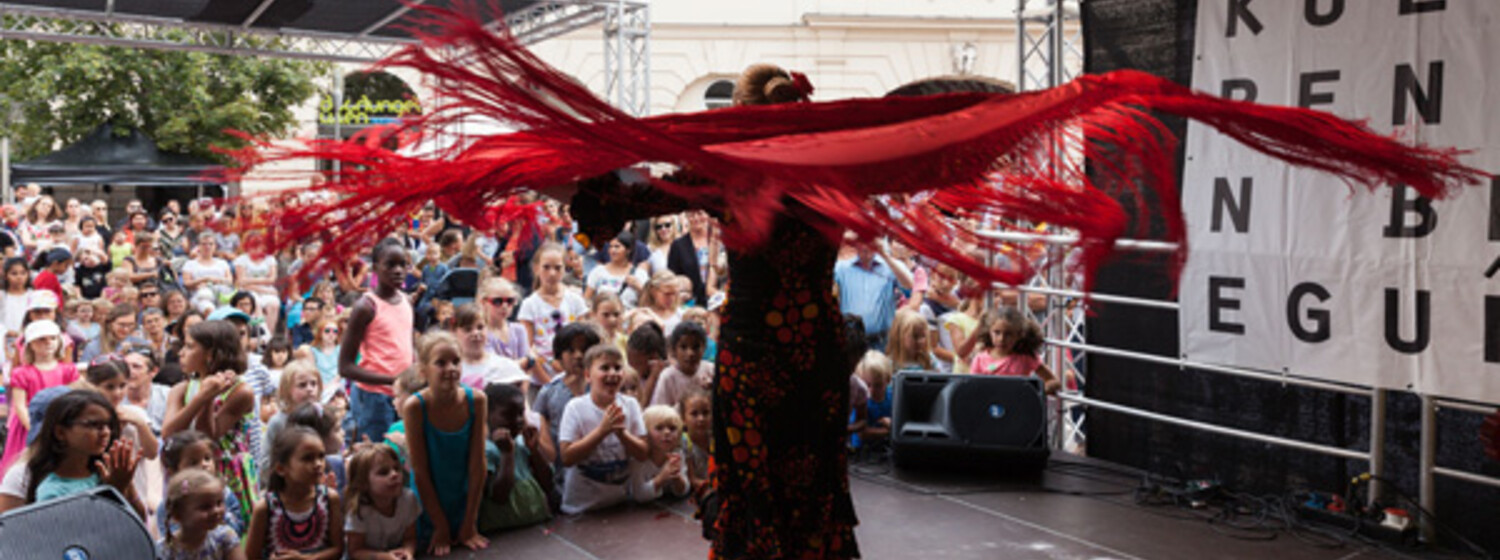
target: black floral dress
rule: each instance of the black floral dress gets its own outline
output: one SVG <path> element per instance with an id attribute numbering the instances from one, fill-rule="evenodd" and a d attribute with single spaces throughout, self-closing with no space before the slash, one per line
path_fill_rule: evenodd
<path id="1" fill-rule="evenodd" d="M 843 321 L 832 289 L 837 247 L 820 232 L 801 220 L 782 216 L 765 246 L 753 252 L 730 252 L 730 289 L 723 313 L 713 404 L 715 433 L 714 480 L 721 500 L 713 558 L 850 558 L 859 556 L 853 532 L 856 519 L 848 490 L 846 446 L 850 365 L 842 348 Z"/>
<path id="2" fill-rule="evenodd" d="M 789 203 L 764 244 L 751 251 L 729 250 L 729 289 L 722 316 L 714 391 L 714 444 L 711 472 L 718 503 L 712 559 L 812 559 L 860 557 L 853 530 L 857 522 L 848 488 L 846 447 L 850 364 L 842 346 L 844 324 L 833 290 L 833 272 L 838 248 L 799 205 Z M 610 180 L 582 182 L 570 209 L 584 231 L 600 239 L 613 238 L 611 230 L 627 220 L 682 211 L 684 204 L 653 189 L 627 187 Z"/>

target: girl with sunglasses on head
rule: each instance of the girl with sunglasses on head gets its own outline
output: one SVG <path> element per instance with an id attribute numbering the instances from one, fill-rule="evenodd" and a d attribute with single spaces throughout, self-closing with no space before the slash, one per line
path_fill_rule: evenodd
<path id="1" fill-rule="evenodd" d="M 528 330 L 524 324 L 510 320 L 520 300 L 516 286 L 504 278 L 495 277 L 485 281 L 480 288 L 478 303 L 485 321 L 488 350 L 496 355 L 513 360 L 535 380 L 545 376 L 545 372 L 536 371 L 541 367 L 536 354 L 532 349 Z M 532 387 L 541 387 L 534 383 Z"/>
<path id="2" fill-rule="evenodd" d="M 314 325 L 313 339 L 310 343 L 302 345 L 293 354 L 293 359 L 309 360 L 315 365 L 325 390 L 321 401 L 326 403 L 343 388 L 343 381 L 339 376 L 338 364 L 341 330 L 337 317 L 325 316 Z"/>

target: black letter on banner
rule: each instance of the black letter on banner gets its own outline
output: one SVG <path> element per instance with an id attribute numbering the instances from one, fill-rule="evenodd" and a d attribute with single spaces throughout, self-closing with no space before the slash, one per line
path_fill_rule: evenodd
<path id="1" fill-rule="evenodd" d="M 1299 76 L 1300 83 L 1299 88 L 1298 107 L 1308 108 L 1316 104 L 1331 104 L 1334 100 L 1334 94 L 1329 92 L 1315 93 L 1311 90 L 1316 83 L 1340 80 L 1341 72 L 1337 70 L 1321 71 L 1304 73 Z"/>
<path id="2" fill-rule="evenodd" d="M 1423 237 L 1431 233 L 1437 225 L 1437 214 L 1433 211 L 1430 199 L 1420 196 L 1413 199 L 1407 199 L 1408 187 L 1404 185 L 1395 185 L 1392 192 L 1392 204 L 1389 224 L 1382 230 L 1385 238 L 1414 238 Z M 1405 216 L 1409 213 L 1416 213 L 1421 219 L 1418 224 L 1411 226 L 1405 225 Z"/>
<path id="3" fill-rule="evenodd" d="M 1397 65 L 1395 72 L 1395 86 L 1393 96 L 1393 124 L 1398 126 L 1405 123 L 1408 115 L 1408 106 L 1405 99 L 1409 94 L 1425 124 L 1436 124 L 1441 123 L 1443 91 L 1444 61 L 1435 61 L 1428 64 L 1428 88 L 1424 89 L 1418 81 L 1414 69 L 1408 64 Z"/>
<path id="4" fill-rule="evenodd" d="M 1211 277 L 1209 279 L 1209 329 L 1213 331 L 1240 334 L 1244 334 L 1245 328 L 1243 324 L 1227 322 L 1221 319 L 1220 311 L 1225 309 L 1234 310 L 1240 309 L 1240 300 L 1229 298 L 1220 291 L 1224 288 L 1243 289 L 1246 281 L 1242 278 L 1224 277 Z"/>
<path id="5" fill-rule="evenodd" d="M 1229 20 L 1226 32 L 1226 37 L 1235 37 L 1238 29 L 1238 22 L 1243 19 L 1252 32 L 1257 35 L 1263 30 L 1263 26 L 1256 16 L 1249 10 L 1248 5 L 1251 0 L 1228 0 L 1229 4 Z"/>
<path id="6" fill-rule="evenodd" d="M 1304 7 L 1304 13 L 1306 21 L 1313 26 L 1326 26 L 1336 22 L 1341 16 L 1344 10 L 1344 0 L 1332 0 L 1331 6 L 1329 10 L 1326 14 L 1319 14 L 1318 11 L 1319 0 L 1306 0 Z"/>
<path id="7" fill-rule="evenodd" d="M 1483 332 L 1484 338 L 1484 361 L 1491 363 L 1500 363 L 1500 297 L 1492 296 L 1485 296 L 1485 327 Z"/>
<path id="8" fill-rule="evenodd" d="M 1252 178 L 1246 177 L 1241 179 L 1238 197 L 1232 194 L 1228 178 L 1215 178 L 1211 232 L 1221 232 L 1224 214 L 1227 209 L 1235 230 L 1239 233 L 1247 233 L 1249 222 L 1252 197 Z"/>
<path id="9" fill-rule="evenodd" d="M 1441 11 L 1446 9 L 1446 0 L 1401 0 L 1400 4 L 1399 15 L 1405 15 L 1433 11 Z"/>
<path id="10" fill-rule="evenodd" d="M 1315 327 L 1311 330 L 1305 329 L 1298 315 L 1298 310 L 1303 299 L 1308 295 L 1316 297 L 1320 303 L 1326 301 L 1332 296 L 1324 287 L 1319 284 L 1311 282 L 1304 282 L 1295 286 L 1288 297 L 1287 308 L 1287 317 L 1289 328 L 1297 339 L 1310 343 L 1317 343 L 1327 341 L 1330 337 L 1330 314 L 1327 309 L 1309 308 L 1306 314 L 1307 318 L 1314 323 Z"/>
<path id="11" fill-rule="evenodd" d="M 1396 351 L 1409 354 L 1414 354 L 1424 351 L 1429 344 L 1430 292 L 1423 290 L 1417 290 L 1415 332 L 1415 339 L 1411 341 L 1402 340 L 1399 335 L 1400 291 L 1394 288 L 1386 288 L 1385 293 L 1385 337 L 1389 346 Z"/>
<path id="12" fill-rule="evenodd" d="M 1500 176 L 1492 176 L 1491 181 L 1491 193 L 1488 236 L 1488 241 L 1500 241 Z"/>
<path id="13" fill-rule="evenodd" d="M 1237 100 L 1254 102 L 1258 96 L 1258 85 L 1252 80 L 1247 78 L 1245 79 L 1227 79 L 1222 83 L 1221 96 L 1227 99 L 1237 99 Z M 1237 92 L 1242 92 L 1244 97 L 1237 97 L 1233 94 Z"/>

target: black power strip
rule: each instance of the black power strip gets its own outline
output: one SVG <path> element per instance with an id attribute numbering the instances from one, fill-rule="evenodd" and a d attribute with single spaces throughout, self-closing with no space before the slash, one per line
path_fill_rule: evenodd
<path id="1" fill-rule="evenodd" d="M 1381 520 L 1354 516 L 1347 513 L 1309 507 L 1299 503 L 1293 510 L 1301 521 L 1317 524 L 1336 531 L 1347 532 L 1352 536 L 1356 534 L 1398 546 L 1407 547 L 1417 545 L 1418 533 L 1414 526 L 1401 531 L 1382 524 Z"/>

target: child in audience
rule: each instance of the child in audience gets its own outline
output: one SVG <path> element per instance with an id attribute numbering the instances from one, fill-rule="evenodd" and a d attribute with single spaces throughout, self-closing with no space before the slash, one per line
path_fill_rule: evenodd
<path id="1" fill-rule="evenodd" d="M 397 406 L 398 421 L 393 423 L 386 435 L 387 442 L 400 454 L 403 464 L 410 472 L 411 466 L 407 453 L 404 404 L 415 394 L 426 387 L 426 381 L 421 374 L 419 364 L 414 364 L 411 368 L 401 374 L 394 385 L 394 402 Z M 415 491 L 415 483 L 408 478 L 408 485 Z"/>
<path id="2" fill-rule="evenodd" d="M 681 444 L 683 458 L 691 488 L 692 495 L 698 496 L 703 488 L 709 485 L 708 468 L 712 438 L 712 395 L 707 390 L 699 389 L 687 393 L 678 403 L 685 426 Z"/>
<path id="3" fill-rule="evenodd" d="M 462 361 L 461 383 L 465 386 L 477 390 L 483 390 L 489 383 L 511 383 L 520 385 L 525 392 L 528 388 L 529 378 L 514 361 L 488 351 L 488 337 L 481 311 L 478 305 L 470 303 L 460 306 L 455 313 L 454 333 L 459 339 Z"/>
<path id="4" fill-rule="evenodd" d="M 540 367 L 530 344 L 529 332 L 525 325 L 508 320 L 520 302 L 516 287 L 509 281 L 503 278 L 492 278 L 485 281 L 481 289 L 480 299 L 484 307 L 489 350 L 496 354 L 513 360 L 533 378 L 533 388 L 539 388 L 542 384 L 534 382 L 541 376 L 535 370 Z"/>
<path id="5" fill-rule="evenodd" d="M 635 398 L 619 393 L 623 370 L 623 357 L 613 345 L 599 344 L 589 349 L 583 360 L 590 382 L 589 394 L 577 397 L 569 402 L 563 414 L 560 438 L 562 462 L 566 468 L 562 506 L 562 512 L 572 515 L 621 503 L 626 499 L 629 490 L 630 460 L 647 460 L 649 448 L 645 440 L 646 432 L 640 407 Z"/>
<path id="6" fill-rule="evenodd" d="M 682 321 L 687 322 L 693 322 L 703 327 L 706 332 L 706 339 L 705 348 L 702 359 L 710 363 L 715 362 L 717 355 L 718 322 L 713 312 L 703 307 L 692 307 L 683 310 Z"/>
<path id="7" fill-rule="evenodd" d="M 263 499 L 255 504 L 246 537 L 246 551 L 249 558 L 299 557 L 311 560 L 332 560 L 340 558 L 343 552 L 343 524 L 338 522 L 337 514 L 342 511 L 339 493 L 323 484 L 326 455 L 322 437 L 311 429 L 303 426 L 288 426 L 281 431 L 272 446 L 268 488 Z"/>
<path id="8" fill-rule="evenodd" d="M 588 349 L 601 342 L 598 331 L 586 324 L 576 323 L 565 326 L 553 340 L 553 352 L 563 366 L 563 373 L 542 388 L 534 404 L 534 409 L 545 421 L 539 427 L 541 433 L 539 437 L 543 456 L 550 462 L 554 463 L 554 472 L 561 469 L 558 447 L 562 417 L 566 407 L 571 400 L 589 391 L 589 381 L 583 361 L 584 355 Z"/>
<path id="9" fill-rule="evenodd" d="M 407 487 L 408 474 L 393 446 L 378 444 L 358 444 L 348 460 L 348 473 L 350 478 L 345 495 L 349 505 L 344 524 L 344 531 L 348 539 L 348 559 L 353 560 L 379 559 L 400 560 L 414 560 L 417 546 L 416 522 L 421 513 L 421 504 L 415 493 Z"/>
<path id="10" fill-rule="evenodd" d="M 484 472 L 484 422 L 488 415 L 486 396 L 460 384 L 461 361 L 458 341 L 448 332 L 436 332 L 424 336 L 419 345 L 419 362 L 428 386 L 404 403 L 408 446 L 423 513 L 418 522 L 418 537 L 433 554 L 444 557 L 455 544 L 477 551 L 486 547 L 489 541 L 477 532 L 477 522 Z"/>
<path id="11" fill-rule="evenodd" d="M 400 288 L 410 267 L 409 256 L 399 241 L 389 238 L 378 242 L 371 255 L 378 281 L 373 289 L 360 298 L 351 310 L 348 327 L 339 329 L 345 335 L 339 348 L 338 370 L 341 377 L 356 382 L 349 398 L 358 437 L 379 443 L 396 419 L 391 383 L 412 364 L 413 308 Z"/>
<path id="12" fill-rule="evenodd" d="M 101 294 L 101 298 L 106 301 L 112 306 L 119 305 L 123 303 L 136 303 L 133 301 L 128 301 L 124 299 L 124 290 L 131 285 L 129 279 L 129 269 L 119 268 L 117 264 L 116 267 L 105 275 L 105 279 L 106 285 Z"/>
<path id="13" fill-rule="evenodd" d="M 7 435 L 3 456 L 0 460 L 0 470 L 5 469 L 21 455 L 22 450 L 26 447 L 27 437 L 35 419 L 31 418 L 28 408 L 29 399 L 46 388 L 70 384 L 79 378 L 76 363 L 62 363 L 61 331 L 57 323 L 50 320 L 37 320 L 25 326 L 24 349 L 20 357 L 20 364 L 11 371 L 9 382 L 9 402 L 11 409 L 7 427 Z"/>
<path id="14" fill-rule="evenodd" d="M 660 379 L 661 372 L 670 365 L 668 358 L 668 345 L 664 334 L 659 325 L 654 322 L 648 321 L 632 330 L 627 342 L 626 351 L 627 365 L 642 378 L 640 395 L 649 401 Z"/>
<path id="15" fill-rule="evenodd" d="M 682 397 L 694 388 L 709 388 L 713 380 L 713 364 L 701 359 L 706 346 L 707 332 L 700 324 L 688 321 L 682 321 L 671 334 L 670 345 L 672 352 L 672 365 L 663 371 L 651 397 L 651 405 L 663 405 L 674 408 Z"/>
<path id="16" fill-rule="evenodd" d="M 167 437 L 162 441 L 161 452 L 164 478 L 170 479 L 178 473 L 192 469 L 202 469 L 212 473 L 214 466 L 213 440 L 203 433 L 195 430 L 184 430 Z M 238 535 L 242 535 L 245 529 L 244 522 L 238 514 L 240 506 L 237 496 L 220 482 L 222 501 L 225 508 L 220 514 L 225 525 L 229 527 Z M 170 512 L 167 501 L 163 501 L 156 511 L 157 533 L 166 536 L 177 530 L 177 523 L 170 519 Z"/>
<path id="17" fill-rule="evenodd" d="M 642 413 L 647 430 L 648 455 L 645 460 L 632 461 L 632 498 L 638 502 L 647 502 L 663 497 L 680 497 L 688 494 L 691 487 L 682 452 L 682 419 L 673 407 L 664 405 L 652 405 Z"/>
<path id="18" fill-rule="evenodd" d="M 551 519 L 549 490 L 553 488 L 551 464 L 539 453 L 539 430 L 526 422 L 524 394 L 513 384 L 489 384 L 485 389 L 490 408 L 488 422 L 490 432 L 485 443 L 486 464 L 488 480 L 479 515 L 479 532 L 486 533 L 536 524 Z"/>
<path id="19" fill-rule="evenodd" d="M 268 376 L 272 383 L 270 390 L 274 392 L 278 389 L 284 367 L 291 361 L 292 348 L 286 338 L 278 336 L 271 339 L 262 355 L 262 365 L 266 368 Z"/>
<path id="20" fill-rule="evenodd" d="M 246 560 L 245 550 L 239 546 L 241 540 L 238 532 L 225 522 L 226 505 L 224 501 L 227 494 L 223 482 L 206 469 L 190 468 L 179 472 L 170 478 L 165 489 L 166 496 L 162 506 L 177 529 L 162 536 L 157 545 L 158 560 Z"/>
<path id="21" fill-rule="evenodd" d="M 262 426 L 256 413 L 254 392 L 241 378 L 247 363 L 242 349 L 240 331 L 229 321 L 217 320 L 197 323 L 188 328 L 181 354 L 181 367 L 190 378 L 172 388 L 162 430 L 164 436 L 186 429 L 196 429 L 215 437 L 216 471 L 228 487 L 235 492 L 242 508 L 239 515 L 248 521 L 251 506 L 257 488 L 256 477 Z"/>
<path id="22" fill-rule="evenodd" d="M 624 353 L 628 336 L 622 328 L 622 319 L 624 311 L 624 306 L 616 292 L 606 291 L 600 291 L 593 296 L 591 303 L 591 320 L 601 328 L 604 342 L 616 345 Z"/>
<path id="23" fill-rule="evenodd" d="M 286 421 L 286 426 L 303 426 L 314 430 L 323 440 L 327 454 L 325 458 L 325 473 L 331 476 L 327 479 L 330 485 L 342 490 L 346 483 L 343 455 L 341 453 L 343 447 L 344 433 L 340 425 L 342 414 L 335 409 L 313 402 L 300 405 L 289 414 Z"/>
<path id="24" fill-rule="evenodd" d="M 26 467 L 26 503 L 33 504 L 85 492 L 101 485 L 110 485 L 122 494 L 141 519 L 146 518 L 146 510 L 133 485 L 134 474 L 138 459 L 131 444 L 118 439 L 120 424 L 114 408 L 103 395 L 90 390 L 74 390 L 59 396 L 47 407 L 39 435 L 28 448 Z"/>
<path id="25" fill-rule="evenodd" d="M 535 290 L 523 300 L 516 318 L 527 328 L 529 335 L 529 344 L 545 362 L 555 358 L 551 351 L 553 347 L 552 340 L 563 327 L 584 317 L 588 311 L 586 301 L 575 291 L 566 289 L 563 283 L 565 249 L 556 243 L 545 243 L 537 250 L 533 258 L 532 267 L 537 280 Z M 551 380 L 550 372 L 539 372 L 536 382 L 545 384 Z"/>
<path id="26" fill-rule="evenodd" d="M 277 385 L 276 396 L 277 412 L 270 417 L 263 432 L 263 444 L 261 448 L 266 455 L 257 457 L 257 465 L 268 465 L 271 445 L 284 427 L 291 412 L 303 404 L 316 402 L 322 390 L 322 380 L 314 365 L 309 360 L 298 360 L 288 364 L 283 370 Z"/>
<path id="27" fill-rule="evenodd" d="M 138 406 L 125 402 L 129 373 L 128 367 L 123 361 L 110 359 L 96 362 L 86 370 L 85 377 L 90 385 L 104 396 L 115 408 L 121 427 L 120 440 L 131 443 L 136 454 L 144 460 L 156 459 L 158 452 L 158 443 L 145 410 Z M 138 495 L 145 501 L 149 484 L 145 469 L 137 469 L 132 483 Z M 148 511 L 155 505 L 147 502 Z"/>
<path id="28" fill-rule="evenodd" d="M 94 317 L 102 317 L 106 313 L 99 313 L 96 306 L 101 304 L 88 300 L 76 300 L 69 303 L 72 326 L 76 328 L 83 338 L 81 345 L 86 345 L 99 337 L 101 332 L 101 326 Z"/>
<path id="29" fill-rule="evenodd" d="M 982 320 L 979 340 L 982 350 L 975 355 L 970 365 L 970 372 L 979 375 L 1003 375 L 1024 376 L 1035 375 L 1043 380 L 1046 393 L 1056 393 L 1061 383 L 1051 370 L 1036 357 L 1044 341 L 1040 326 L 1024 317 L 1020 311 L 1012 307 L 986 313 Z"/>
<path id="30" fill-rule="evenodd" d="M 620 388 L 621 393 L 636 398 L 638 402 L 649 402 L 649 397 L 643 394 L 642 389 L 641 377 L 636 371 L 627 365 L 622 373 L 623 377 Z"/>
<path id="31" fill-rule="evenodd" d="M 930 349 L 929 325 L 918 313 L 908 310 L 899 310 L 896 314 L 889 331 L 886 352 L 897 370 L 916 369 L 926 371 L 933 371 L 937 363 Z"/>
<path id="32" fill-rule="evenodd" d="M 856 367 L 856 373 L 869 389 L 865 425 L 852 440 L 855 448 L 882 443 L 889 437 L 892 418 L 892 392 L 890 384 L 893 373 L 893 360 L 877 350 L 869 350 Z"/>

